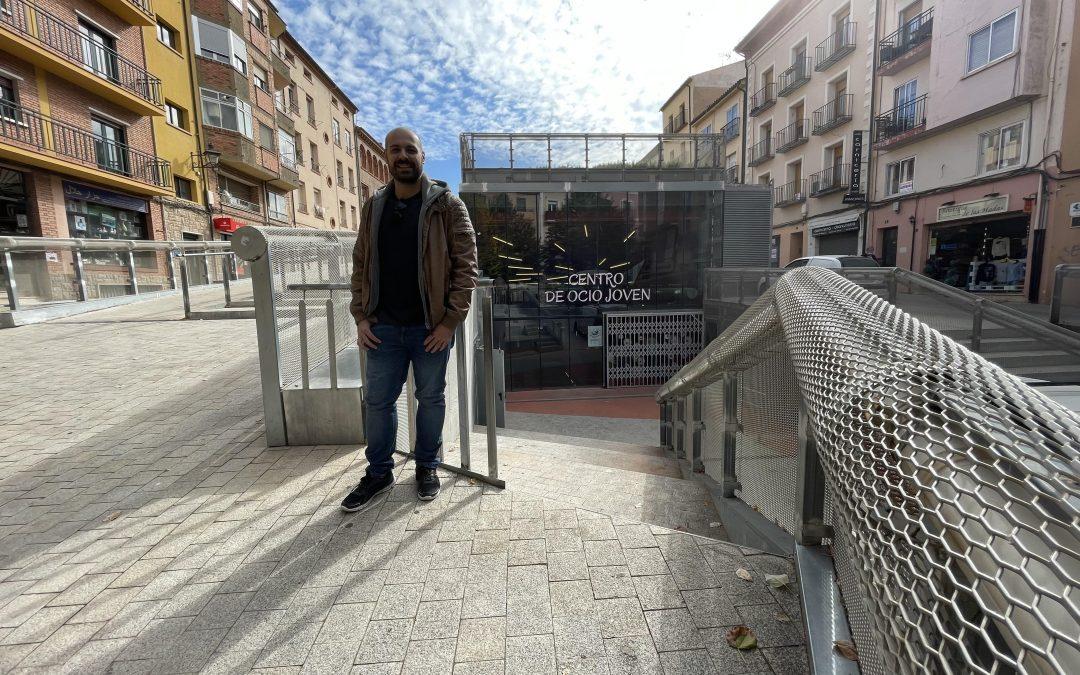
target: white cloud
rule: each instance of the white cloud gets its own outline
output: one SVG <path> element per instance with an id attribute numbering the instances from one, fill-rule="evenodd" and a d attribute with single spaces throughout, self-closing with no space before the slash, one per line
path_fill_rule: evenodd
<path id="1" fill-rule="evenodd" d="M 458 155 L 457 135 L 464 131 L 527 131 L 654 132 L 660 129 L 659 107 L 687 76 L 738 59 L 730 50 L 769 8 L 759 3 L 725 1 L 674 3 L 657 0 L 561 0 L 449 1 L 436 4 L 386 0 L 344 0 L 334 5 L 286 3 L 282 10 L 291 31 L 359 106 L 358 121 L 378 137 L 399 123 L 415 127 L 422 135 L 430 159 L 448 159 Z"/>

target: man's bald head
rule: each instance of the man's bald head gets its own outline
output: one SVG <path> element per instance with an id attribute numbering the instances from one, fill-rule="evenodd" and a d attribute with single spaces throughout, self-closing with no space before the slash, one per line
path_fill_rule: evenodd
<path id="1" fill-rule="evenodd" d="M 419 180 L 422 173 L 425 156 L 420 138 L 414 131 L 406 127 L 397 127 L 388 133 L 385 140 L 386 156 L 393 178 L 400 184 L 414 184 Z"/>

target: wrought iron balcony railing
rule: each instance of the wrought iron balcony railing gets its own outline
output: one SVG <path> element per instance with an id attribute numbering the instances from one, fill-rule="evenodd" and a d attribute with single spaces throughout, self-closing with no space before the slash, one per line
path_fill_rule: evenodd
<path id="1" fill-rule="evenodd" d="M 735 117 L 724 126 L 720 131 L 726 143 L 739 136 L 741 128 L 741 117 Z"/>
<path id="2" fill-rule="evenodd" d="M 816 47 L 816 54 L 814 70 L 819 72 L 826 70 L 855 50 L 856 22 L 847 21 L 834 33 L 829 36 Z"/>
<path id="3" fill-rule="evenodd" d="M 908 132 L 924 127 L 926 123 L 926 94 L 909 101 L 898 105 L 881 116 L 874 117 L 874 143 L 888 141 Z"/>
<path id="4" fill-rule="evenodd" d="M 776 133 L 775 146 L 777 152 L 785 152 L 804 143 L 808 140 L 808 119 L 796 119 L 794 122 Z"/>
<path id="5" fill-rule="evenodd" d="M 810 196 L 816 197 L 846 189 L 848 187 L 851 167 L 849 163 L 833 165 L 810 175 Z"/>
<path id="6" fill-rule="evenodd" d="M 909 53 L 932 38 L 933 26 L 933 8 L 930 8 L 907 22 L 896 31 L 882 39 L 879 44 L 879 67 L 883 67 Z"/>
<path id="7" fill-rule="evenodd" d="M 141 66 L 127 59 L 111 48 L 91 40 L 76 27 L 55 16 L 39 6 L 26 0 L 3 0 L 0 16 L 0 29 L 6 28 L 33 42 L 74 65 L 128 91 L 138 97 L 158 107 L 162 107 L 161 86 L 160 79 L 152 75 Z"/>
<path id="8" fill-rule="evenodd" d="M 806 199 L 806 179 L 799 179 L 774 188 L 774 206 L 781 207 L 804 202 Z"/>
<path id="9" fill-rule="evenodd" d="M 776 100 L 776 88 L 775 83 L 769 82 L 759 90 L 751 95 L 750 111 L 749 112 L 750 116 L 756 116 L 773 105 Z"/>
<path id="10" fill-rule="evenodd" d="M 810 80 L 811 66 L 811 59 L 807 57 L 796 58 L 790 67 L 779 75 L 778 80 L 778 87 L 777 94 L 781 96 L 785 96 L 795 91 Z"/>
<path id="11" fill-rule="evenodd" d="M 261 209 L 259 205 L 255 203 L 232 195 L 227 192 L 220 192 L 221 204 L 236 209 L 256 213 L 261 213 Z"/>
<path id="12" fill-rule="evenodd" d="M 852 94 L 844 94 L 830 101 L 812 113 L 813 123 L 813 134 L 818 135 L 843 125 L 852 120 L 854 103 Z"/>
<path id="13" fill-rule="evenodd" d="M 771 137 L 766 137 L 748 149 L 748 157 L 747 162 L 748 166 L 756 166 L 774 157 Z"/>
<path id="14" fill-rule="evenodd" d="M 736 166 L 730 166 L 725 169 L 725 176 L 724 180 L 729 183 L 739 183 L 739 168 L 736 164 Z"/>
<path id="15" fill-rule="evenodd" d="M 48 156 L 54 156 L 84 166 L 103 170 L 126 177 L 139 182 L 164 188 L 172 187 L 171 165 L 167 161 L 124 144 L 102 138 L 89 131 L 55 120 L 40 113 L 15 104 L 4 102 L 0 104 L 0 141 L 23 147 Z"/>

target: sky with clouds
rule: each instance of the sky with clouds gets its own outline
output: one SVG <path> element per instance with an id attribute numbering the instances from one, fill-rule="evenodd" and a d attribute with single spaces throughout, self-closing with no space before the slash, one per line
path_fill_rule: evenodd
<path id="1" fill-rule="evenodd" d="M 278 4 L 291 32 L 359 107 L 358 122 L 379 139 L 397 124 L 415 128 L 424 139 L 429 174 L 455 184 L 459 181 L 458 136 L 463 131 L 657 132 L 661 127 L 659 107 L 688 75 L 738 60 L 732 48 L 766 12 L 771 3 L 725 0 L 674 2 L 667 0 L 526 0 L 418 2 L 399 0 L 340 0 L 334 3 L 284 0 Z"/>

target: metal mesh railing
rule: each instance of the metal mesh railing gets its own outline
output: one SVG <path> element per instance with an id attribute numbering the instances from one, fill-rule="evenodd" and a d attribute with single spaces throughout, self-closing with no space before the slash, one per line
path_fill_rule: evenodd
<path id="1" fill-rule="evenodd" d="M 1051 323 L 1069 328 L 1080 332 L 1080 264 L 1063 264 L 1056 266 L 1054 273 L 1054 284 L 1052 294 L 1050 319 Z"/>
<path id="2" fill-rule="evenodd" d="M 279 227 L 259 228 L 266 235 L 272 279 L 272 289 L 279 350 L 280 383 L 282 387 L 296 386 L 302 379 L 302 343 L 299 316 L 300 300 L 305 302 L 308 322 L 307 349 L 310 371 L 328 360 L 329 333 L 326 321 L 328 300 L 333 306 L 335 347 L 338 351 L 355 344 L 355 324 L 348 310 L 351 295 L 348 290 L 297 289 L 289 287 L 304 284 L 348 284 L 351 276 L 351 255 L 355 239 L 354 234 L 329 231 Z"/>
<path id="3" fill-rule="evenodd" d="M 830 541 L 862 668 L 867 673 L 950 672 L 1080 673 L 1080 610 L 1075 593 L 1080 577 L 1080 418 L 956 341 L 870 291 L 821 268 L 808 267 L 786 273 L 657 394 L 667 417 L 689 409 L 688 396 L 705 396 L 703 454 L 719 451 L 721 457 L 703 458 L 706 469 L 719 467 L 721 484 L 731 485 L 745 501 L 759 491 L 757 509 L 806 544 Z M 713 387 L 723 387 L 720 419 Z M 722 442 L 707 439 L 714 431 L 727 432 Z M 755 441 L 730 442 L 731 431 Z"/>

